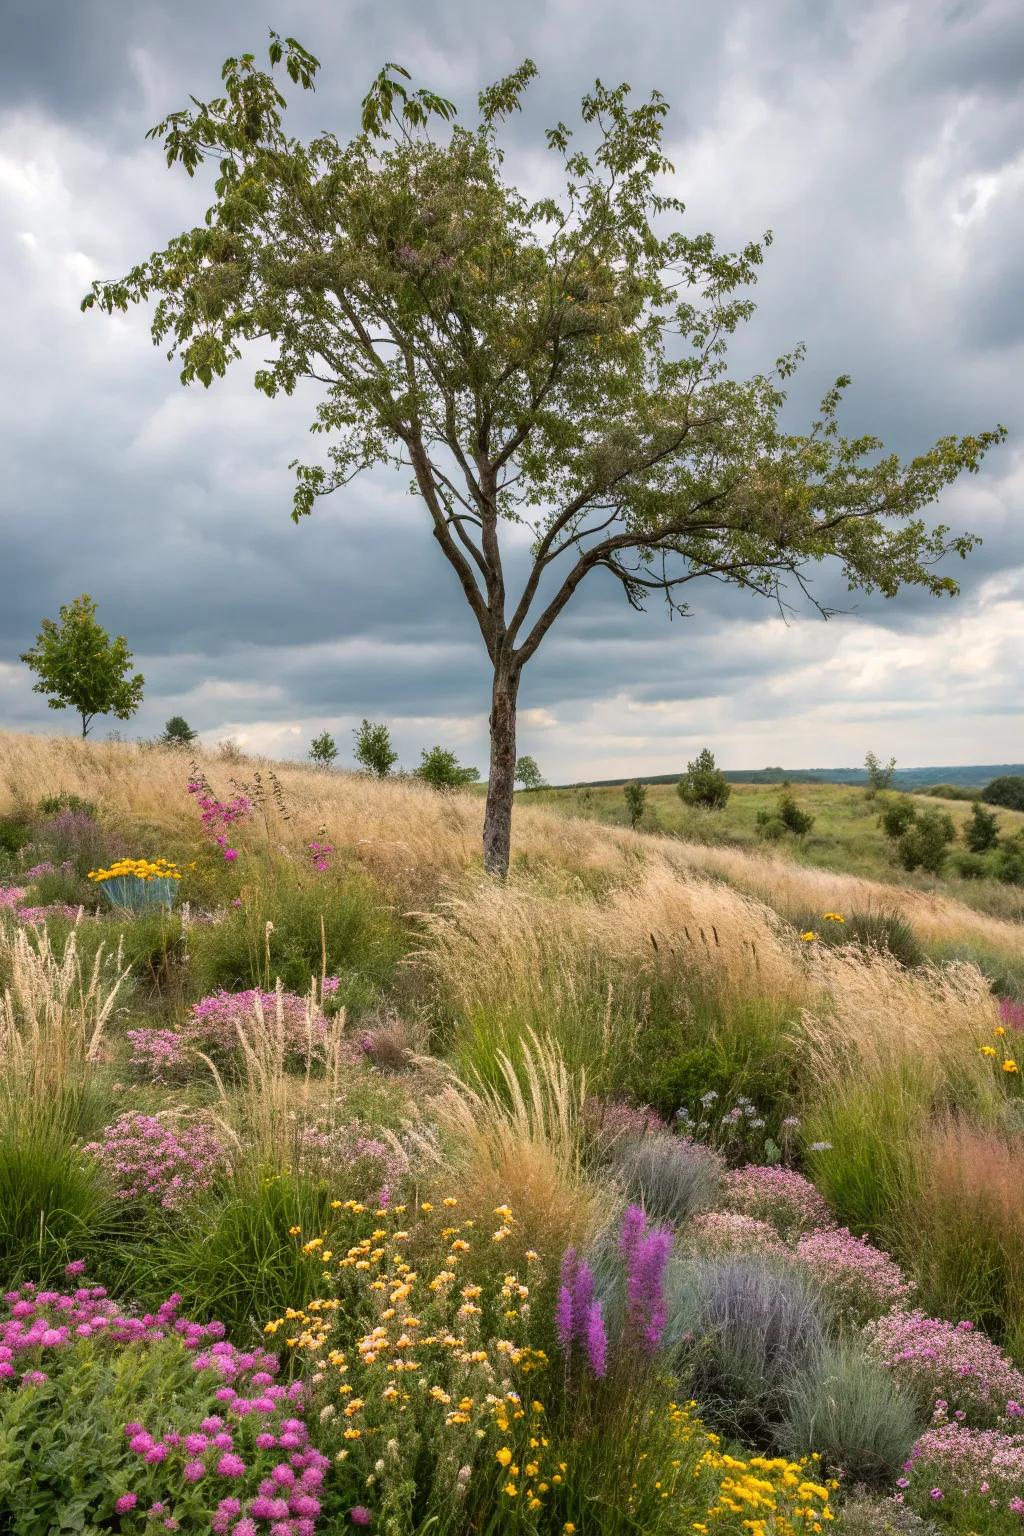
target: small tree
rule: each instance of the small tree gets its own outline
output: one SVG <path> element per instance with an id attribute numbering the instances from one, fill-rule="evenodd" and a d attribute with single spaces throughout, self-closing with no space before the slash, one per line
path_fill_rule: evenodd
<path id="1" fill-rule="evenodd" d="M 198 733 L 188 723 L 184 717 L 177 715 L 168 719 L 161 735 L 157 740 L 161 746 L 188 747 L 198 739 Z"/>
<path id="2" fill-rule="evenodd" d="M 902 835 L 897 845 L 897 855 L 902 868 L 911 872 L 920 867 L 930 873 L 938 875 L 942 872 L 949 846 L 955 838 L 955 826 L 949 814 L 935 809 L 929 809 L 918 816 Z"/>
<path id="3" fill-rule="evenodd" d="M 361 768 L 367 773 L 380 778 L 387 777 L 399 757 L 392 745 L 389 729 L 385 724 L 371 722 L 364 718 L 355 734 L 354 756 Z"/>
<path id="4" fill-rule="evenodd" d="M 533 757 L 528 755 L 522 755 L 517 759 L 515 774 L 516 782 L 520 784 L 524 790 L 528 791 L 543 788 L 545 782 L 538 765 Z"/>
<path id="5" fill-rule="evenodd" d="M 413 774 L 438 791 L 449 792 L 480 780 L 479 770 L 474 767 L 466 767 L 459 764 L 453 751 L 438 745 L 428 749 L 422 749 L 421 762 Z"/>
<path id="6" fill-rule="evenodd" d="M 869 751 L 866 755 L 865 766 L 868 777 L 867 798 L 874 798 L 878 793 L 891 787 L 896 765 L 895 757 L 891 758 L 887 764 L 883 764 L 875 754 Z"/>
<path id="7" fill-rule="evenodd" d="M 637 780 L 626 782 L 623 789 L 630 825 L 634 830 L 638 827 L 646 809 L 648 795 L 647 786 Z"/>
<path id="8" fill-rule="evenodd" d="M 792 794 L 787 793 L 780 798 L 777 814 L 779 819 L 787 830 L 798 836 L 804 835 L 811 830 L 815 819 L 814 815 L 801 809 Z"/>
<path id="9" fill-rule="evenodd" d="M 996 864 L 996 875 L 999 880 L 1009 885 L 1024 886 L 1024 835 L 1018 834 L 1014 839 L 1004 841 L 1000 847 Z"/>
<path id="10" fill-rule="evenodd" d="M 998 821 L 996 815 L 977 801 L 972 804 L 970 818 L 964 828 L 964 841 L 971 852 L 981 854 L 995 847 L 998 840 Z"/>
<path id="11" fill-rule="evenodd" d="M 144 677 L 138 673 L 131 675 L 132 654 L 123 635 L 112 640 L 96 619 L 96 603 L 85 593 L 60 609 L 59 622 L 44 618 L 36 644 L 19 658 L 39 677 L 32 690 L 48 696 L 48 706 L 53 709 L 73 708 L 81 715 L 83 739 L 88 735 L 90 724 L 97 715 L 114 714 L 117 719 L 126 720 L 136 712 L 142 700 Z"/>
<path id="12" fill-rule="evenodd" d="M 677 792 L 686 804 L 718 810 L 724 808 L 731 793 L 731 787 L 722 772 L 716 768 L 714 754 L 705 747 L 698 755 L 696 760 L 687 764 L 687 772 L 677 785 Z"/>
<path id="13" fill-rule="evenodd" d="M 881 825 L 887 837 L 893 841 L 897 841 L 917 819 L 917 810 L 909 796 L 901 796 L 885 805 L 880 817 Z"/>
<path id="14" fill-rule="evenodd" d="M 338 755 L 338 750 L 332 735 L 325 729 L 322 733 L 314 738 L 310 745 L 309 754 L 310 759 L 317 765 L 326 769 L 332 766 Z"/>
<path id="15" fill-rule="evenodd" d="M 990 782 L 981 792 L 981 799 L 986 803 L 1013 810 L 1024 811 L 1024 775 L 1004 775 Z"/>

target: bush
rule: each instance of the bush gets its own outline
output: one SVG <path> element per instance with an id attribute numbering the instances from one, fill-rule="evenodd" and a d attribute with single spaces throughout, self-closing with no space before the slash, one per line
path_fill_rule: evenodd
<path id="1" fill-rule="evenodd" d="M 722 772 L 716 768 L 714 756 L 709 749 L 703 748 L 696 760 L 687 764 L 687 772 L 677 785 L 677 792 L 684 803 L 712 810 L 724 809 L 731 793 L 731 787 Z"/>
<path id="2" fill-rule="evenodd" d="M 897 1503 L 891 1495 L 882 1496 L 860 1489 L 846 1495 L 843 1502 L 840 1527 L 845 1536 L 937 1536 L 938 1528 L 932 1521 L 927 1521 L 904 1504 Z"/>
<path id="3" fill-rule="evenodd" d="M 614 1151 L 614 1161 L 627 1192 L 641 1204 L 650 1217 L 680 1225 L 697 1212 L 709 1210 L 715 1203 L 721 1188 L 725 1165 L 714 1151 L 690 1140 L 661 1133 L 622 1143 Z"/>
<path id="4" fill-rule="evenodd" d="M 797 1262 L 804 1266 L 820 1287 L 833 1311 L 842 1322 L 858 1326 L 884 1314 L 907 1299 L 914 1289 L 893 1259 L 864 1239 L 855 1238 L 846 1228 L 832 1228 L 812 1231 L 801 1236 L 795 1250 Z"/>
<path id="5" fill-rule="evenodd" d="M 1006 775 L 997 778 L 989 783 L 981 792 L 981 798 L 984 802 L 1013 810 L 1024 811 L 1024 775 Z"/>
<path id="6" fill-rule="evenodd" d="M 438 745 L 421 751 L 421 763 L 413 774 L 440 792 L 450 792 L 478 781 L 480 776 L 477 768 L 460 766 L 454 751 Z"/>
<path id="7" fill-rule="evenodd" d="M 960 878 L 966 880 L 978 880 L 986 878 L 990 872 L 989 865 L 980 854 L 965 851 L 953 853 L 952 860 L 954 873 Z"/>
<path id="8" fill-rule="evenodd" d="M 364 718 L 359 728 L 354 733 L 356 738 L 354 750 L 355 759 L 364 772 L 380 778 L 387 777 L 399 757 L 393 747 L 388 727 L 382 723 L 373 723 Z"/>
<path id="9" fill-rule="evenodd" d="M 1024 1402 L 1024 1374 L 988 1339 L 969 1322 L 952 1323 L 944 1319 L 928 1318 L 920 1312 L 894 1312 L 867 1325 L 867 1355 L 881 1364 L 907 1392 L 915 1396 L 923 1414 L 933 1418 L 938 1401 L 950 1419 L 962 1414 L 971 1425 L 993 1424 L 1004 1415 L 1008 1401 Z"/>
<path id="10" fill-rule="evenodd" d="M 810 1181 L 792 1169 L 751 1164 L 732 1171 L 726 1176 L 724 1202 L 727 1208 L 769 1223 L 785 1238 L 832 1225 L 832 1217 L 827 1202 Z"/>
<path id="11" fill-rule="evenodd" d="M 929 809 L 920 815 L 902 835 L 897 844 L 897 857 L 901 867 L 910 872 L 920 867 L 932 874 L 940 874 L 945 862 L 948 846 L 955 839 L 955 826 L 949 814 L 935 809 Z"/>
<path id="12" fill-rule="evenodd" d="M 635 829 L 642 819 L 646 808 L 648 795 L 647 786 L 637 780 L 626 782 L 623 789 L 630 826 Z"/>
<path id="13" fill-rule="evenodd" d="M 0 816 L 0 854 L 14 856 L 31 841 L 33 833 L 31 823 L 21 815 Z"/>
<path id="14" fill-rule="evenodd" d="M 964 841 L 971 852 L 978 854 L 983 853 L 996 846 L 998 836 L 998 822 L 995 813 L 986 810 L 980 802 L 973 802 L 971 809 L 970 818 L 964 829 Z"/>
<path id="15" fill-rule="evenodd" d="M 166 1119 L 135 1111 L 126 1113 L 104 1129 L 101 1138 L 83 1148 L 105 1172 L 119 1201 L 158 1204 L 166 1209 L 177 1209 L 229 1172 L 226 1151 L 208 1125 L 175 1125 Z"/>
<path id="16" fill-rule="evenodd" d="M 757 813 L 756 824 L 757 832 L 759 836 L 770 842 L 779 842 L 785 837 L 787 830 L 786 825 L 778 815 L 768 811 L 762 810 Z"/>
<path id="17" fill-rule="evenodd" d="M 796 1268 L 757 1255 L 711 1258 L 678 1267 L 669 1274 L 666 1343 L 673 1348 L 675 1363 L 708 1417 L 723 1430 L 764 1443 L 784 1418 L 792 1390 L 812 1372 L 826 1343 L 823 1319 L 815 1288 Z"/>
<path id="18" fill-rule="evenodd" d="M 784 827 L 795 835 L 800 836 L 809 832 L 813 825 L 815 819 L 812 814 L 802 811 L 792 795 L 787 793 L 780 798 L 777 815 Z"/>
<path id="19" fill-rule="evenodd" d="M 1024 1435 L 965 1429 L 959 1425 L 946 1423 L 928 1429 L 915 1444 L 902 1485 L 907 1489 L 905 1497 L 920 1509 L 940 1509 L 945 1529 L 996 1536 L 1019 1536 L 1024 1508 Z"/>
<path id="20" fill-rule="evenodd" d="M 898 841 L 917 819 L 917 810 L 910 797 L 904 795 L 887 803 L 879 819 L 886 836 L 893 841 Z"/>
<path id="21" fill-rule="evenodd" d="M 1002 882 L 1009 885 L 1024 886 L 1024 841 L 1019 837 L 1012 842 L 1006 842 L 999 850 L 995 870 L 997 878 Z"/>
<path id="22" fill-rule="evenodd" d="M 829 1345 L 792 1391 L 778 1439 L 781 1446 L 791 1456 L 819 1451 L 831 1471 L 842 1474 L 852 1482 L 875 1485 L 890 1482 L 899 1473 L 924 1422 L 914 1400 L 899 1389 L 884 1368 L 865 1357 L 858 1340 Z"/>

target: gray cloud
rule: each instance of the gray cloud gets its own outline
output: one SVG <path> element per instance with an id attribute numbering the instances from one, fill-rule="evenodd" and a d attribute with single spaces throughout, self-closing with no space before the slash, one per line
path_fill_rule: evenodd
<path id="1" fill-rule="evenodd" d="M 150 0 L 27 0 L 8 9 L 0 82 L 0 271 L 12 300 L 0 318 L 7 445 L 0 494 L 0 718 L 12 726 L 57 727 L 17 660 L 47 612 L 87 589 L 110 628 L 127 634 L 148 677 L 147 703 L 131 729 L 150 733 L 179 708 L 211 737 L 233 729 L 259 744 L 295 753 L 322 723 L 344 732 L 365 712 L 394 718 L 404 755 L 443 733 L 483 763 L 487 670 L 472 619 L 401 478 L 375 472 L 293 527 L 287 461 L 305 448 L 311 397 L 270 404 L 254 393 L 244 367 L 208 393 L 180 391 L 175 373 L 150 346 L 143 314 L 111 322 L 76 310 L 91 277 L 116 273 L 202 213 L 204 187 L 168 173 L 143 132 L 190 93 L 213 94 L 224 54 L 262 46 L 268 23 L 296 33 L 324 62 L 317 96 L 296 103 L 296 126 L 352 131 L 364 87 L 384 58 L 399 58 L 467 109 L 477 88 L 530 54 L 542 69 L 523 114 L 510 124 L 510 169 L 533 175 L 541 129 L 569 112 L 595 75 L 661 90 L 672 103 L 671 151 L 692 224 L 735 244 L 773 225 L 777 234 L 758 288 L 759 312 L 734 349 L 737 370 L 760 368 L 801 339 L 809 357 L 791 392 L 791 420 L 800 425 L 839 371 L 855 375 L 844 422 L 909 454 L 944 433 L 1006 423 L 1019 435 L 1024 191 L 1024 15 L 1011 0 L 920 7 L 793 0 L 702 7 L 606 0 L 532 0 L 499 14 L 451 0 L 328 8 L 312 0 L 166 4 Z M 1024 756 L 1014 704 L 1024 632 L 1024 456 L 1012 444 L 944 500 L 940 515 L 984 534 L 985 546 L 958 571 L 964 597 L 950 605 L 911 591 L 896 602 L 845 594 L 834 569 L 816 575 L 822 600 L 856 610 L 826 627 L 801 618 L 787 626 L 744 595 L 709 583 L 693 587 L 694 618 L 671 624 L 659 610 L 638 619 L 610 581 L 582 593 L 526 675 L 524 735 L 557 776 L 675 765 L 708 734 L 734 765 L 795 760 L 808 745 L 819 763 L 857 761 L 856 741 L 891 739 L 905 762 Z"/>

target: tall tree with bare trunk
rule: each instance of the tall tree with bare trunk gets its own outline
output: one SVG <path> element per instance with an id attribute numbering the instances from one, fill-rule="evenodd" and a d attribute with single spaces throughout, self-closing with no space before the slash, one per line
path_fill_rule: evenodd
<path id="1" fill-rule="evenodd" d="M 510 179 L 498 135 L 536 72 L 530 61 L 480 94 L 475 126 L 457 125 L 453 105 L 387 64 L 364 99 L 361 132 L 347 144 L 328 132 L 306 141 L 285 132 L 279 66 L 300 89 L 313 89 L 319 64 L 298 42 L 271 34 L 268 70 L 248 54 L 224 63 L 222 95 L 171 114 L 150 133 L 190 176 L 213 162 L 214 199 L 201 226 L 184 232 L 118 281 L 97 281 L 83 303 L 117 311 L 155 296 L 153 338 L 181 360 L 181 381 L 209 384 L 235 360 L 263 348 L 254 382 L 271 397 L 311 380 L 320 390 L 311 429 L 325 442 L 320 461 L 296 464 L 295 519 L 374 464 L 404 468 L 476 622 L 492 668 L 489 773 L 483 840 L 484 865 L 499 876 L 509 868 L 517 708 L 522 672 L 585 579 L 597 570 L 612 574 L 635 609 L 654 592 L 681 614 L 686 587 L 704 577 L 735 584 L 786 606 L 789 592 L 815 603 L 807 568 L 831 557 L 853 588 L 895 593 L 906 583 L 955 594 L 942 560 L 969 552 L 976 540 L 925 520 L 920 514 L 962 470 L 975 470 L 1002 428 L 940 442 L 904 464 L 874 437 L 843 438 L 836 417 L 847 379 L 839 378 L 804 434 L 784 430 L 779 418 L 800 348 L 746 381 L 727 373 L 727 341 L 754 309 L 748 294 L 771 235 L 735 253 L 721 253 L 710 234 L 686 234 L 662 144 L 666 104 L 659 95 L 633 106 L 627 86 L 596 86 L 581 102 L 581 143 L 562 122 L 545 135 L 559 194 L 533 199 Z M 509 524 L 532 530 L 529 566 L 518 590 L 507 591 Z"/>

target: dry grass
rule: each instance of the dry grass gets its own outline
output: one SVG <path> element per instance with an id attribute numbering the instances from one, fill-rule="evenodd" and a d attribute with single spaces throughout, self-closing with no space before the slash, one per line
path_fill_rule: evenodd
<path id="1" fill-rule="evenodd" d="M 790 918 L 811 911 L 888 907 L 899 909 L 926 943 L 972 943 L 1017 959 L 1022 949 L 1021 925 L 986 916 L 944 896 L 794 864 L 778 856 L 646 836 L 518 802 L 515 810 L 514 861 L 516 870 L 534 875 L 558 895 L 634 887 L 638 869 L 661 870 L 664 886 L 681 877 L 685 888 L 678 901 L 685 909 L 697 876 L 717 878 Z M 309 840 L 325 826 L 332 841 L 366 867 L 392 899 L 405 907 L 432 904 L 448 883 L 480 868 L 481 797 L 471 794 L 442 797 L 412 779 L 379 781 L 352 774 L 323 772 L 304 765 L 246 760 L 232 765 L 209 756 L 203 763 L 215 788 L 226 793 L 231 776 L 243 781 L 272 766 L 280 778 L 290 815 L 289 836 Z M 95 802 L 113 819 L 140 823 L 178 839 L 194 837 L 197 817 L 184 788 L 188 761 L 182 752 L 123 743 L 90 743 L 71 737 L 0 733 L 0 815 L 35 805 L 40 797 L 68 790 Z M 272 808 L 267 828 L 272 838 L 280 833 Z M 701 884 L 702 900 L 711 900 L 709 885 Z"/>
<path id="2" fill-rule="evenodd" d="M 58 954 L 45 927 L 32 932 L 0 926 L 0 965 L 11 979 L 0 1000 L 0 1086 L 7 1123 L 16 1116 L 23 1129 L 48 1126 L 82 1095 L 93 1067 L 100 1061 L 104 1033 L 130 970 L 123 963 L 121 949 L 109 956 L 99 947 L 90 968 L 84 968 L 77 946 L 77 930 L 72 929 Z"/>
<path id="3" fill-rule="evenodd" d="M 461 1081 L 453 1072 L 430 1106 L 431 1114 L 450 1141 L 452 1162 L 458 1177 L 461 1203 L 469 1208 L 485 1210 L 511 1205 L 521 1240 L 551 1253 L 593 1235 L 606 1216 L 606 1199 L 590 1186 L 582 1166 L 583 1107 L 586 1096 L 586 1074 L 570 1072 L 556 1043 L 531 1035 L 523 1043 L 517 1064 L 504 1054 L 498 1056 L 499 1080 L 495 1086 L 473 1076 Z"/>

